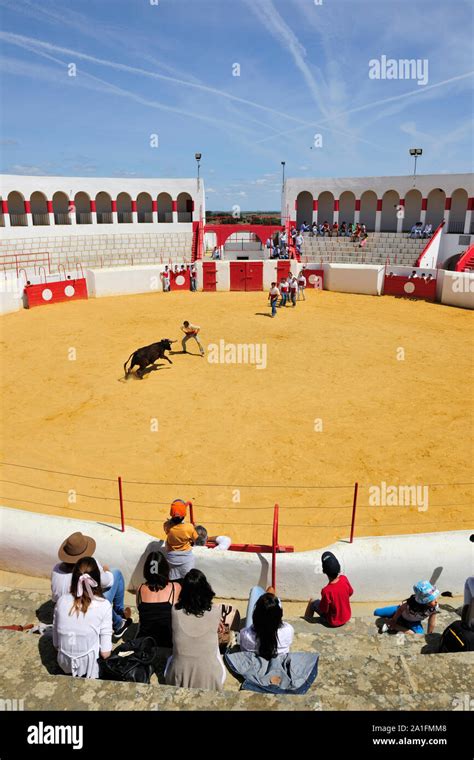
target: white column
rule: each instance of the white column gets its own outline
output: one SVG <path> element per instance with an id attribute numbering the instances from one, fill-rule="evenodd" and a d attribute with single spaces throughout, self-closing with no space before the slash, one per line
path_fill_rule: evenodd
<path id="1" fill-rule="evenodd" d="M 334 207 L 333 214 L 333 223 L 339 223 L 339 201 L 337 200 L 337 211 Z M 334 204 L 335 206 L 336 204 L 336 203 Z"/>
<path id="2" fill-rule="evenodd" d="M 71 226 L 72 225 L 76 225 L 77 221 L 76 220 L 76 211 L 74 203 L 70 201 L 68 209 L 69 217 Z"/>
<path id="3" fill-rule="evenodd" d="M 132 201 L 132 223 L 137 224 L 138 222 L 137 202 L 133 200 Z"/>
<path id="4" fill-rule="evenodd" d="M 10 219 L 10 214 L 9 214 L 7 201 L 2 201 L 2 206 L 4 221 L 4 225 L 5 227 L 9 227 L 11 226 Z"/>
<path id="5" fill-rule="evenodd" d="M 313 203 L 312 222 L 314 223 L 318 223 L 318 210 L 314 208 L 314 201 Z M 317 205 L 317 200 L 316 203 Z"/>
<path id="6" fill-rule="evenodd" d="M 380 232 L 381 224 L 382 210 L 377 208 L 376 212 L 375 223 L 375 232 Z M 377 203 L 378 205 L 378 200 Z"/>
<path id="7" fill-rule="evenodd" d="M 470 230 L 471 226 L 473 211 L 472 209 L 468 209 L 466 212 L 464 230 L 464 234 L 470 234 Z"/>
<path id="8" fill-rule="evenodd" d="M 172 218 L 173 224 L 178 223 L 178 219 L 177 200 L 173 200 L 172 203 Z"/>

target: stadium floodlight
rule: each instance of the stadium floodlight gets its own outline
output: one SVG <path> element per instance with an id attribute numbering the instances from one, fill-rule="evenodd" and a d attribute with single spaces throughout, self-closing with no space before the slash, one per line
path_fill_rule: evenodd
<path id="1" fill-rule="evenodd" d="M 409 149 L 409 154 L 414 157 L 414 171 L 413 182 L 413 186 L 415 186 L 416 180 L 416 172 L 417 158 L 422 155 L 423 151 L 421 148 L 413 148 Z"/>
<path id="2" fill-rule="evenodd" d="M 200 186 L 200 163 L 202 156 L 201 152 L 196 152 L 195 154 L 195 158 L 197 162 L 197 188 L 199 192 Z"/>

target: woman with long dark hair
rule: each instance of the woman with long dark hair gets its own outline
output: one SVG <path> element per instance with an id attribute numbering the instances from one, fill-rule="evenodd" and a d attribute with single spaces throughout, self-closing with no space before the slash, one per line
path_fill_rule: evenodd
<path id="1" fill-rule="evenodd" d="M 213 604 L 214 592 L 203 573 L 193 568 L 183 579 L 179 602 L 173 607 L 171 615 L 172 619 L 173 655 L 168 661 L 165 672 L 166 684 L 188 688 L 196 688 L 222 690 L 226 675 L 226 671 L 218 648 L 218 631 L 220 620 L 220 607 Z"/>
<path id="2" fill-rule="evenodd" d="M 144 573 L 145 583 L 140 586 L 137 591 L 137 608 L 139 615 L 139 630 L 138 637 L 153 637 L 156 645 L 161 647 L 172 648 L 172 635 L 171 614 L 172 608 L 180 597 L 181 587 L 178 582 L 170 581 L 170 568 L 166 557 L 160 552 L 150 552 L 144 564 Z"/>
<path id="3" fill-rule="evenodd" d="M 278 655 L 287 654 L 290 650 L 294 635 L 294 629 L 290 624 L 283 621 L 283 612 L 279 598 L 275 595 L 269 586 L 266 593 L 259 587 L 255 587 L 251 592 L 246 620 L 246 626 L 240 633 L 240 646 L 242 651 L 253 652 L 267 660 L 272 659 Z"/>
<path id="4" fill-rule="evenodd" d="M 100 582 L 100 570 L 95 559 L 91 557 L 83 557 L 74 566 L 72 576 L 70 593 L 60 596 L 56 603 L 53 621 L 53 643 L 58 652 L 58 663 L 64 673 L 77 677 L 99 678 L 98 657 L 106 658 L 110 656 L 112 649 L 112 605 L 104 598 Z"/>

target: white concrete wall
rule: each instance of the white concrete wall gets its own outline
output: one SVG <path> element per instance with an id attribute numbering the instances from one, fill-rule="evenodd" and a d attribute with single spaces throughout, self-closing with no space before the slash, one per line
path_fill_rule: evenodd
<path id="1" fill-rule="evenodd" d="M 91 297 L 97 297 L 123 295 L 154 292 L 163 292 L 161 273 L 164 269 L 164 265 L 151 265 L 138 267 L 122 267 L 98 269 L 87 269 L 85 273 L 88 288 L 88 292 Z"/>
<path id="2" fill-rule="evenodd" d="M 459 241 L 460 237 L 466 239 L 466 235 L 454 234 L 443 234 L 442 236 L 438 260 L 438 265 L 440 265 L 452 256 L 453 256 L 466 250 L 470 244 L 474 243 L 474 236 L 467 236 L 471 243 L 460 244 Z M 447 225 L 445 225 L 445 229 Z"/>
<path id="3" fill-rule="evenodd" d="M 383 286 L 384 272 L 384 266 L 378 265 L 327 264 L 325 268 L 325 289 L 341 292 L 371 295 L 381 295 Z"/>
<path id="4" fill-rule="evenodd" d="M 17 311 L 22 307 L 22 297 L 24 285 L 24 277 L 20 276 L 19 279 L 14 272 L 5 272 L 0 278 L 0 314 L 5 314 Z"/>
<path id="5" fill-rule="evenodd" d="M 474 309 L 474 273 L 448 271 L 444 270 L 440 285 L 440 289 L 439 300 L 444 304 L 469 309 Z"/>
<path id="6" fill-rule="evenodd" d="M 425 579 L 434 581 L 440 589 L 461 595 L 466 577 L 472 573 L 474 544 L 469 541 L 469 530 L 415 535 L 359 538 L 352 544 L 340 541 L 330 546 L 311 551 L 277 555 L 277 591 L 282 598 L 304 601 L 318 594 L 327 581 L 321 570 L 321 556 L 324 550 L 333 551 L 339 559 L 343 572 L 347 574 L 355 591 L 353 601 L 378 601 L 407 598 L 415 581 Z M 38 577 L 49 577 L 60 545 L 67 536 L 78 530 L 91 536 L 98 542 L 95 555 L 100 562 L 122 569 L 128 589 L 134 590 L 143 579 L 141 571 L 148 552 L 163 545 L 159 539 L 129 527 L 123 534 L 115 528 L 92 522 L 52 516 L 0 507 L 0 569 Z M 216 551 L 198 547 L 194 550 L 198 567 L 206 574 L 217 595 L 222 597 L 246 598 L 250 587 L 257 584 L 265 586 L 271 582 L 271 555 Z"/>
<path id="7" fill-rule="evenodd" d="M 230 291 L 230 262 L 217 260 L 216 263 L 216 291 Z"/>

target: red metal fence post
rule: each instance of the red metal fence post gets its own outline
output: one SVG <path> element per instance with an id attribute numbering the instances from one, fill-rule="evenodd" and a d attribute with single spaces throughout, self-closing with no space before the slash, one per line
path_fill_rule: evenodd
<path id="1" fill-rule="evenodd" d="M 190 517 L 191 524 L 195 525 L 194 516 L 194 510 L 193 503 L 189 501 Z"/>
<path id="2" fill-rule="evenodd" d="M 358 481 L 354 485 L 354 491 L 353 500 L 352 515 L 351 528 L 350 539 L 350 543 L 353 543 L 355 524 L 356 510 L 357 506 L 358 488 Z"/>
<path id="3" fill-rule="evenodd" d="M 121 527 L 121 532 L 125 532 L 124 510 L 123 501 L 122 480 L 121 476 L 118 476 L 118 481 L 119 501 L 120 505 Z"/>
<path id="4" fill-rule="evenodd" d="M 276 555 L 278 544 L 278 533 L 279 511 L 279 505 L 275 503 L 274 508 L 273 526 L 272 539 L 272 586 L 276 592 Z"/>

